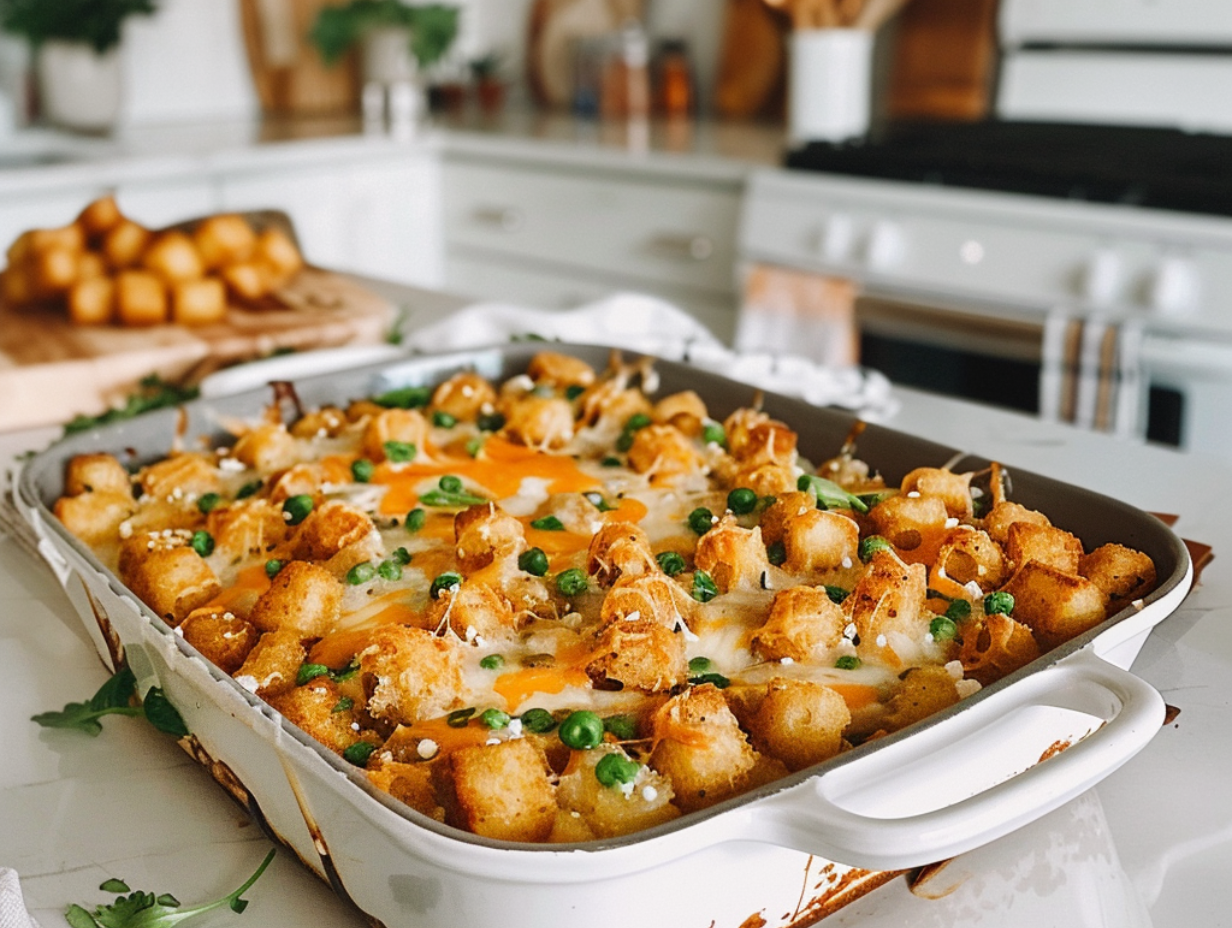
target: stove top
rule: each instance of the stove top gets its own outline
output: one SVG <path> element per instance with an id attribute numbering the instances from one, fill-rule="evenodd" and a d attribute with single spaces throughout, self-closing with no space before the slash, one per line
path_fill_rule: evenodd
<path id="1" fill-rule="evenodd" d="M 1232 215 L 1232 136 L 1186 133 L 1175 129 L 1014 121 L 987 121 L 971 123 L 894 123 L 863 141 L 840 143 L 813 142 L 787 153 L 786 167 L 846 175 L 1018 193 L 1065 199 L 1124 204 L 1212 215 Z"/>

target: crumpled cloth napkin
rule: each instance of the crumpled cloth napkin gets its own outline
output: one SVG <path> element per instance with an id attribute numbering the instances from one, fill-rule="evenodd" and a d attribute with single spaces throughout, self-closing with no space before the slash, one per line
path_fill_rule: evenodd
<path id="1" fill-rule="evenodd" d="M 28 913 L 17 872 L 10 868 L 0 866 L 0 928 L 39 928 L 39 923 Z"/>
<path id="2" fill-rule="evenodd" d="M 852 410 L 868 421 L 882 421 L 899 409 L 888 380 L 878 372 L 856 367 L 823 366 L 803 356 L 739 353 L 727 347 L 699 321 L 671 303 L 646 294 L 619 293 L 572 310 L 552 311 L 496 302 L 476 303 L 407 335 L 402 345 L 416 352 L 435 353 L 503 345 L 515 339 L 535 336 L 551 341 L 604 345 L 685 362 L 775 392 L 798 397 L 818 405 L 832 405 Z"/>

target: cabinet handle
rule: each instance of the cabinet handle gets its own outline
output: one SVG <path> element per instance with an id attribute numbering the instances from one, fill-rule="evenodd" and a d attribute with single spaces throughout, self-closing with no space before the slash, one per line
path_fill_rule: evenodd
<path id="1" fill-rule="evenodd" d="M 654 237 L 649 244 L 650 251 L 659 256 L 679 260 L 704 261 L 710 258 L 714 250 L 713 239 L 704 235 L 679 235 L 665 234 Z"/>
<path id="2" fill-rule="evenodd" d="M 473 211 L 472 218 L 479 223 L 490 226 L 495 226 L 506 232 L 514 232 L 521 228 L 524 222 L 524 216 L 520 210 L 510 207 L 480 207 Z"/>

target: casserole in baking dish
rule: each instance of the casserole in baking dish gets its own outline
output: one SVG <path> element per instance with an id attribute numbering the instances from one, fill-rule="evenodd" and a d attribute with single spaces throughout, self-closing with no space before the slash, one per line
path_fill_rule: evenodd
<path id="1" fill-rule="evenodd" d="M 21 498 L 28 517 L 44 533 L 44 540 L 86 578 L 93 610 L 123 646 L 124 656 L 148 685 L 157 680 L 177 704 L 186 704 L 192 745 L 239 797 L 258 808 L 273 830 L 373 916 L 387 923 L 414 923 L 419 908 L 426 924 L 440 899 L 390 897 L 394 874 L 428 881 L 438 896 L 458 897 L 466 883 L 509 880 L 528 896 L 565 903 L 579 892 L 613 893 L 629 879 L 644 889 L 672 884 L 671 872 L 689 886 L 688 871 L 704 857 L 711 872 L 704 889 L 673 889 L 661 902 L 667 925 L 711 911 L 697 923 L 738 924 L 754 912 L 786 911 L 777 924 L 803 920 L 802 899 L 820 900 L 825 892 L 801 894 L 800 865 L 812 852 L 846 865 L 870 868 L 898 868 L 926 862 L 980 843 L 1050 809 L 1112 769 L 1144 744 L 1163 713 L 1159 698 L 1136 679 L 1098 657 L 1112 650 L 1126 664 L 1136 641 L 1183 596 L 1188 567 L 1182 546 L 1159 522 L 1111 501 L 1028 475 L 1015 474 L 1013 498 L 1024 508 L 1059 514 L 1056 523 L 1081 539 L 1089 551 L 1114 540 L 1146 554 L 1159 574 L 1152 591 L 1072 637 L 1038 626 L 1034 636 L 1050 646 L 1063 636 L 1070 640 L 1035 659 L 1031 654 L 987 678 L 988 683 L 951 708 L 914 725 L 888 723 L 893 712 L 866 713 L 865 726 L 848 729 L 858 746 L 829 758 L 841 745 L 810 752 L 808 727 L 792 729 L 788 721 L 799 702 L 780 697 L 792 682 L 817 683 L 799 676 L 815 654 L 786 651 L 790 647 L 817 650 L 782 628 L 777 638 L 759 623 L 743 623 L 744 636 L 734 645 L 720 646 L 721 636 L 710 635 L 711 613 L 675 607 L 673 626 L 663 633 L 647 627 L 644 613 L 655 612 L 640 588 L 642 606 L 608 614 L 591 636 L 581 679 L 564 681 L 574 689 L 605 695 L 590 707 L 595 716 L 633 715 L 633 732 L 607 739 L 602 747 L 570 744 L 570 705 L 541 706 L 565 748 L 545 748 L 552 781 L 565 784 L 583 768 L 591 795 L 596 771 L 574 755 L 614 757 L 621 763 L 608 786 L 627 797 L 620 771 L 635 768 L 629 781 L 644 801 L 648 792 L 675 797 L 668 814 L 639 821 L 637 828 L 610 827 L 581 801 L 561 802 L 559 808 L 578 815 L 552 819 L 540 831 L 494 830 L 488 824 L 506 808 L 476 792 L 486 758 L 507 744 L 530 744 L 532 738 L 509 738 L 512 718 L 531 728 L 529 717 L 508 688 L 484 707 L 453 691 L 422 716 L 428 720 L 462 709 L 457 728 L 500 744 L 464 746 L 448 753 L 448 776 L 434 775 L 429 785 L 439 808 L 423 803 L 419 816 L 373 789 L 358 766 L 347 761 L 342 743 L 327 751 L 270 708 L 280 700 L 276 693 L 259 700 L 263 677 L 234 668 L 234 678 L 208 662 L 188 643 L 194 636 L 172 634 L 170 625 L 182 624 L 193 606 L 162 590 L 167 567 L 144 572 L 124 565 L 101 545 L 90 553 L 49 516 L 48 507 L 61 495 L 72 499 L 75 487 L 63 485 L 66 463 L 83 450 L 133 448 L 133 462 L 144 465 L 162 456 L 173 441 L 176 419 L 172 416 L 131 424 L 73 446 L 59 446 L 34 461 L 23 476 Z M 653 451 L 643 454 L 656 426 L 635 430 L 629 423 L 634 415 L 654 416 L 650 407 L 615 412 L 622 402 L 634 402 L 623 389 L 610 391 L 594 404 L 594 426 L 615 421 L 613 461 L 597 460 L 597 466 L 628 463 L 633 474 L 657 476 L 659 485 L 678 497 L 676 523 L 697 522 L 699 510 L 709 509 L 708 524 L 689 527 L 698 541 L 689 544 L 647 521 L 644 539 L 627 531 L 648 513 L 636 487 L 629 483 L 623 497 L 609 485 L 566 488 L 575 495 L 599 493 L 584 503 L 596 512 L 618 513 L 612 522 L 585 511 L 579 518 L 623 527 L 595 549 L 601 529 L 583 550 L 557 551 L 546 565 L 519 564 L 521 575 L 556 578 L 557 589 L 546 596 L 556 610 L 551 616 L 562 627 L 586 621 L 585 590 L 560 588 L 560 578 L 573 569 L 582 581 L 607 589 L 600 601 L 644 578 L 691 588 L 693 602 L 728 603 L 727 612 L 743 612 L 750 600 L 770 601 L 785 588 L 807 585 L 783 580 L 783 570 L 801 573 L 804 544 L 793 541 L 792 528 L 774 527 L 767 514 L 802 492 L 812 494 L 805 509 L 848 519 L 855 504 L 826 499 L 827 511 L 814 506 L 816 494 L 833 492 L 827 484 L 804 480 L 799 491 L 771 473 L 746 469 L 727 483 L 752 491 L 753 500 L 723 499 L 734 512 L 715 517 L 719 505 L 693 506 L 696 494 L 713 493 L 713 487 L 688 482 L 696 477 L 693 466 L 670 480 L 663 462 L 689 456 L 677 445 L 653 444 Z M 410 461 L 400 469 L 416 475 L 411 502 L 452 494 L 457 564 L 457 581 L 439 583 L 455 564 L 439 561 L 425 575 L 438 582 L 412 611 L 431 620 L 386 623 L 400 628 L 417 625 L 431 641 L 454 637 L 478 665 L 495 653 L 521 674 L 494 674 L 492 667 L 471 668 L 470 675 L 509 676 L 531 692 L 551 694 L 552 685 L 534 690 L 533 679 L 547 678 L 532 658 L 544 651 L 560 656 L 561 648 L 497 646 L 505 629 L 481 627 L 491 609 L 468 606 L 462 595 L 477 573 L 493 568 L 493 545 L 508 533 L 509 523 L 492 519 L 514 508 L 529 524 L 553 515 L 568 525 L 573 511 L 552 493 L 517 483 L 517 492 L 501 494 L 502 510 L 461 497 L 491 497 L 473 469 L 464 483 L 455 457 L 442 474 Z M 420 360 L 297 384 L 296 393 L 306 408 L 433 387 L 460 371 L 469 369 L 526 397 L 545 401 L 528 407 L 549 407 L 558 397 L 543 388 L 545 377 L 534 346 Z M 837 641 L 821 648 L 835 673 L 861 673 L 851 665 L 858 659 L 883 672 L 912 647 L 937 650 L 918 661 L 938 669 L 959 661 L 938 679 L 952 688 L 964 662 L 974 670 L 978 660 L 963 661 L 951 628 L 926 620 L 930 641 L 905 641 L 885 616 L 861 619 L 856 606 Z M 706 406 L 697 423 L 727 421 L 729 453 L 710 462 L 711 471 L 738 471 L 741 419 L 732 412 L 753 400 L 751 389 L 682 366 L 659 362 L 641 373 L 657 398 L 695 389 Z M 744 765 L 749 751 L 772 762 L 736 768 L 760 771 L 731 790 L 690 757 L 662 757 L 663 748 L 718 739 L 712 729 L 679 734 L 694 721 L 683 702 L 709 700 L 702 714 L 738 716 L 753 739 L 734 763 Z M 920 466 L 958 475 L 998 470 L 987 462 L 964 460 L 952 450 L 871 427 L 859 435 L 858 456 L 895 487 Z M 853 428 L 849 417 L 774 397 L 765 397 L 762 416 L 747 420 L 751 432 L 769 422 L 788 423 L 798 431 L 801 462 L 833 460 Z M 327 545 L 323 525 L 292 544 L 294 563 L 313 563 L 344 578 L 366 563 L 352 587 L 376 590 L 380 581 L 398 585 L 388 552 Z M 178 445 L 187 452 L 199 448 L 199 435 L 218 445 L 222 437 L 219 426 L 260 416 L 268 397 L 251 394 L 190 407 L 186 433 Z M 405 735 L 391 747 L 390 724 L 366 765 L 371 778 L 389 788 L 392 779 L 381 780 L 380 751 L 411 771 L 431 766 L 446 738 L 427 738 L 403 712 Z M 477 462 L 490 454 L 506 477 L 515 470 L 516 444 L 552 444 L 554 432 L 507 405 L 510 444 L 464 449 Z M 382 649 L 369 641 L 345 656 L 359 655 L 360 676 L 367 675 L 365 710 L 379 722 L 384 708 L 403 698 L 426 698 L 424 688 L 379 693 L 381 680 L 396 675 L 371 665 Z M 860 586 L 869 572 L 852 551 L 811 578 L 813 587 L 836 587 L 848 581 L 856 598 L 881 602 L 902 590 Z M 407 454 L 398 444 L 416 444 L 426 458 L 448 459 L 451 451 L 419 432 L 418 441 L 383 436 L 360 457 L 342 455 L 348 465 L 361 459 L 395 472 L 401 462 L 378 460 Z M 894 540 L 891 550 L 869 554 L 870 563 L 901 567 L 917 581 L 919 571 L 907 568 L 921 542 L 912 544 L 901 520 L 863 526 L 863 538 L 880 533 Z M 602 635 L 614 628 L 652 638 L 660 650 L 677 650 L 665 659 L 639 663 L 619 659 L 624 651 Z M 945 599 L 975 601 L 974 618 L 982 623 L 983 599 L 951 580 L 946 588 L 929 592 L 928 616 L 943 618 Z M 262 593 L 254 616 L 252 602 L 236 598 L 236 608 L 274 632 L 289 626 Z M 755 885 L 714 891 L 714 868 L 720 859 L 747 876 L 756 873 Z M 291 610 L 301 617 L 334 594 L 290 583 L 293 599 L 312 607 Z M 403 482 L 378 472 L 367 480 L 336 477 L 330 481 L 337 497 L 340 486 L 385 482 L 387 498 Z M 882 678 L 858 677 L 868 688 L 889 693 L 888 708 L 905 687 L 884 672 Z M 473 911 L 507 919 L 508 913 L 484 891 L 468 901 Z M 413 574 L 417 558 L 432 562 L 432 552 L 406 544 L 398 566 Z M 568 356 L 602 369 L 608 359 L 601 349 L 567 349 Z M 757 433 L 775 454 L 787 448 L 787 426 Z M 261 453 L 243 447 L 243 437 L 234 446 L 235 471 L 255 465 Z M 679 581 L 670 581 L 661 556 L 672 551 L 687 563 Z M 332 687 L 320 687 L 332 708 L 347 697 L 345 681 L 326 678 Z M 306 729 L 315 730 L 311 708 L 284 703 L 282 707 Z M 294 627 L 300 637 L 320 642 L 344 629 Z M 770 544 L 784 544 L 786 560 L 777 564 L 758 534 L 779 531 Z M 335 660 L 310 661 L 299 657 L 295 663 L 322 666 L 341 678 L 342 666 Z M 511 793 L 527 768 L 520 760 L 507 768 Z M 127 590 L 101 564 L 111 559 L 130 582 Z M 532 548 L 547 556 L 543 545 L 527 545 L 524 534 L 514 553 L 519 561 Z M 539 585 L 526 578 L 526 602 L 544 600 Z M 567 401 L 584 403 L 588 386 L 560 381 L 561 395 L 578 385 L 583 393 Z M 564 841 L 543 847 L 509 843 L 506 838 Z M 258 491 L 265 495 L 291 471 L 271 466 L 280 476 Z M 795 858 L 790 880 L 781 872 L 783 854 Z M 862 504 L 878 503 L 882 495 L 874 481 L 860 487 L 877 495 Z M 281 503 L 317 492 L 298 493 L 284 485 Z M 637 695 L 632 712 L 606 711 Z M 1033 589 L 1023 586 L 1020 593 L 1025 619 Z M 290 519 L 309 527 L 313 516 L 291 512 Z M 1056 756 L 1018 777 L 1013 775 L 1051 754 Z M 416 804 L 414 787 L 402 786 L 402 797 Z M 909 485 L 901 500 L 925 497 Z M 286 566 L 271 567 L 273 589 Z M 950 626 L 974 621 L 954 612 Z M 1001 483 L 994 479 L 987 492 L 996 500 Z M 569 557 L 581 557 L 582 568 L 565 567 Z M 761 558 L 748 556 L 754 541 L 761 545 Z M 152 478 L 145 480 L 147 491 L 163 492 Z M 271 561 L 285 560 L 275 540 Z M 400 506 L 397 519 L 422 506 Z M 341 654 L 346 650 L 336 644 L 320 653 Z M 697 592 L 700 574 L 713 586 Z M 748 653 L 755 654 L 760 669 L 749 668 Z M 777 701 L 790 707 L 777 713 L 768 707 Z M 945 578 L 935 572 L 929 583 L 939 587 Z M 932 698 L 926 687 L 910 698 Z M 318 516 L 330 505 L 318 497 Z M 861 708 L 849 698 L 842 711 Z M 570 831 L 570 819 L 581 819 L 581 827 Z M 454 826 L 465 826 L 478 835 L 462 834 Z M 703 667 L 700 659 L 712 656 L 713 667 Z M 724 683 L 731 683 L 727 697 L 718 694 Z M 367 719 L 355 719 L 361 736 Z M 562 369 L 580 369 L 561 358 Z M 448 721 L 435 732 L 448 736 Z M 571 476 L 581 466 L 570 459 Z M 942 521 L 964 521 L 948 513 Z M 851 474 L 834 474 L 850 484 Z M 641 753 L 635 741 L 649 742 Z M 371 422 L 384 414 L 372 409 Z M 310 678 L 297 687 L 312 689 Z M 694 668 L 681 669 L 690 656 Z M 767 866 L 776 874 L 763 880 Z M 787 470 L 798 465 L 793 453 Z M 74 517 L 61 507 L 70 525 Z M 134 589 L 147 604 L 136 602 Z"/>

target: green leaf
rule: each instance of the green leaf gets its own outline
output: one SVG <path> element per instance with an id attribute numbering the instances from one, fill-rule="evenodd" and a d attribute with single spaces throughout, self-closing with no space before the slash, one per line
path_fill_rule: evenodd
<path id="1" fill-rule="evenodd" d="M 190 732 L 178 710 L 174 706 L 166 697 L 162 690 L 153 686 L 146 694 L 143 701 L 144 714 L 148 721 L 157 729 L 178 739 L 188 736 Z"/>
<path id="2" fill-rule="evenodd" d="M 155 12 L 154 0 L 0 0 L 0 26 L 3 30 L 23 37 L 36 46 L 50 39 L 86 42 L 100 54 L 119 44 L 124 20 L 133 15 L 148 14 Z"/>
<path id="3" fill-rule="evenodd" d="M 829 509 L 849 509 L 862 513 L 868 512 L 869 506 L 863 499 L 845 490 L 837 484 L 825 478 L 814 475 L 803 474 L 798 478 L 797 488 L 802 491 L 810 492 L 816 497 L 819 507 Z"/>
<path id="4" fill-rule="evenodd" d="M 128 397 L 123 405 L 96 416 L 79 416 L 68 422 L 64 428 L 65 434 L 71 434 L 129 419 L 153 410 L 179 405 L 197 397 L 200 393 L 196 387 L 180 387 L 162 380 L 154 374 L 140 380 L 139 390 Z M 13 0 L 0 0 L 1 12 Z M 46 3 L 50 7 L 58 7 L 53 3 Z M 34 0 L 44 4 L 46 0 Z M 76 0 L 72 5 L 80 5 Z"/>
<path id="5" fill-rule="evenodd" d="M 64 915 L 72 928 L 171 928 L 181 922 L 213 910 L 226 907 L 237 913 L 242 913 L 249 903 L 241 897 L 262 875 L 275 855 L 276 850 L 271 850 L 253 874 L 238 888 L 222 898 L 212 902 L 183 909 L 173 894 L 162 894 L 156 897 L 153 893 L 139 891 L 119 896 L 110 905 L 100 905 L 91 912 L 76 904 L 69 905 Z M 124 885 L 119 881 L 108 881 L 103 888 L 113 885 Z"/>
<path id="6" fill-rule="evenodd" d="M 96 737 L 103 730 L 99 718 L 109 714 L 138 715 L 142 712 L 140 708 L 131 704 L 136 685 L 135 678 L 130 669 L 124 668 L 105 682 L 89 701 L 80 703 L 67 703 L 62 710 L 45 712 L 32 716 L 32 721 L 44 727 L 77 730 Z"/>

